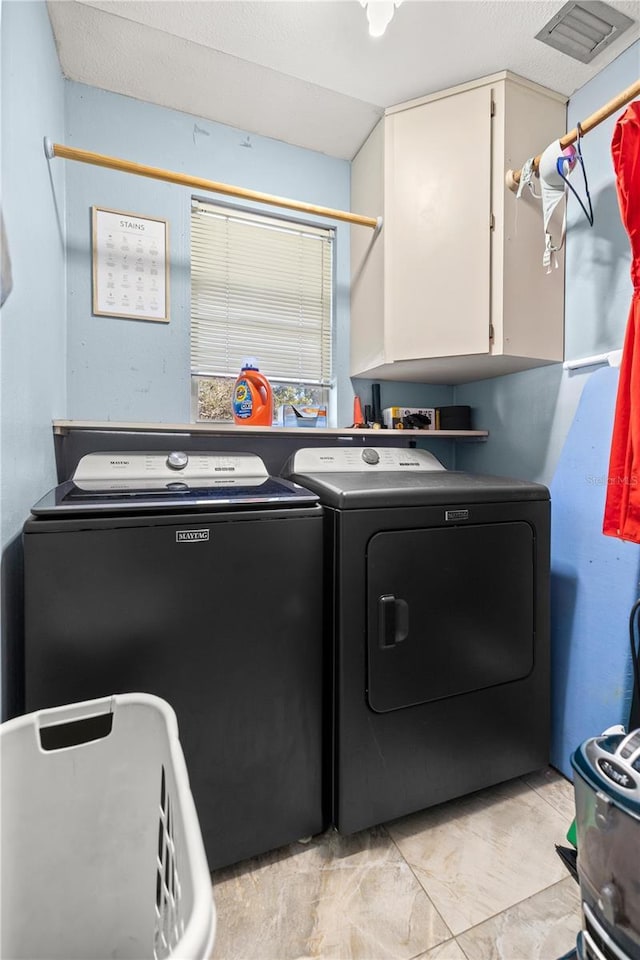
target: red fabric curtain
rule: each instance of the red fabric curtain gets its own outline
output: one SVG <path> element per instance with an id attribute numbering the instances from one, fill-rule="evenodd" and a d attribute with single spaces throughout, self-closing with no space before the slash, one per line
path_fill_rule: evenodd
<path id="1" fill-rule="evenodd" d="M 617 181 L 618 200 L 622 219 L 630 239 L 632 255 L 631 273 L 633 292 L 621 363 L 612 439 L 603 528 L 604 534 L 640 544 L 640 101 L 634 101 L 617 121 L 612 142 L 612 152 Z"/>

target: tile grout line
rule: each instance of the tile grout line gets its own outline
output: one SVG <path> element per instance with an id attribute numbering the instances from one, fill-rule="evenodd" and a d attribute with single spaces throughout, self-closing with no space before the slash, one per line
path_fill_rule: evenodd
<path id="1" fill-rule="evenodd" d="M 453 935 L 452 937 L 435 945 L 427 950 L 415 955 L 408 960 L 417 960 L 433 950 L 440 948 L 449 943 L 455 942 L 458 948 L 466 960 L 470 960 L 468 956 L 456 939 Z"/>
<path id="2" fill-rule="evenodd" d="M 557 881 L 530 895 L 514 903 L 502 910 L 488 917 L 484 920 L 454 935 L 455 938 L 466 934 L 488 922 L 497 918 L 511 910 L 523 904 L 537 896 L 552 889 L 557 886 L 573 879 L 569 874 L 561 880 Z"/>
<path id="3" fill-rule="evenodd" d="M 429 950 L 441 945 L 451 939 L 455 939 L 455 935 L 436 906 L 417 876 L 412 866 L 402 852 L 400 848 L 391 834 L 387 829 L 386 824 L 381 824 L 382 828 L 398 852 L 399 855 L 410 871 L 417 883 L 419 887 L 427 898 L 437 916 L 442 922 L 451 936 L 427 948 Z M 415 956 L 420 956 L 420 953 Z"/>
<path id="4" fill-rule="evenodd" d="M 452 937 L 435 945 L 427 950 L 420 953 L 409 959 L 410 960 L 417 960 L 433 950 L 440 948 L 449 943 L 455 942 L 458 948 L 462 954 L 465 960 L 469 960 L 469 957 L 460 944 L 455 936 Z"/>
<path id="5" fill-rule="evenodd" d="M 559 814 L 564 816 L 564 812 L 560 810 L 558 806 L 554 803 L 549 800 L 538 788 L 527 782 L 524 777 L 518 778 L 531 790 L 534 792 Z M 571 783 L 568 780 L 567 783 Z"/>
<path id="6" fill-rule="evenodd" d="M 565 877 L 548 885 L 524 898 L 493 914 L 476 924 L 456 933 L 452 931 L 419 879 L 412 866 L 402 852 L 392 835 L 387 829 L 386 824 L 381 824 L 383 829 L 396 848 L 399 854 L 424 892 L 436 913 L 440 918 L 451 935 L 448 939 L 455 940 L 458 946 L 468 960 L 468 956 L 458 941 L 459 937 L 479 927 L 483 924 L 498 917 L 512 909 L 545 892 L 560 884 L 565 883 L 567 879 L 572 879 L 569 874 Z M 449 941 L 443 940 L 428 949 L 434 949 Z M 530 784 L 525 785 L 540 796 Z M 556 812 L 561 813 L 553 805 L 549 804 Z"/>
<path id="7" fill-rule="evenodd" d="M 469 956 L 463 948 L 456 936 L 454 940 L 456 944 L 465 958 L 469 960 Z"/>

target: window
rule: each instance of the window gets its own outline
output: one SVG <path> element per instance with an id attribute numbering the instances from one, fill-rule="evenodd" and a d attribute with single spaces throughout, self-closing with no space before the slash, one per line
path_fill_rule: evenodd
<path id="1" fill-rule="evenodd" d="M 331 364 L 333 286 L 333 230 L 193 200 L 191 218 L 191 369 L 194 415 L 196 420 L 232 420 L 231 394 L 244 357 L 255 356 L 273 388 L 275 410 L 283 403 L 327 405 L 332 373 Z"/>

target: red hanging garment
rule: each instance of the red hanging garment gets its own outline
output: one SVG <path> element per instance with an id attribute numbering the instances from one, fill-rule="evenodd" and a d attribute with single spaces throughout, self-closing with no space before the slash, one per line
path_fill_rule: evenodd
<path id="1" fill-rule="evenodd" d="M 604 534 L 640 544 L 640 101 L 634 101 L 616 123 L 612 144 L 612 152 L 617 181 L 617 193 L 622 220 L 630 239 L 632 256 L 631 273 L 633 288 L 632 300 L 623 350 L 614 421 L 603 527 Z"/>

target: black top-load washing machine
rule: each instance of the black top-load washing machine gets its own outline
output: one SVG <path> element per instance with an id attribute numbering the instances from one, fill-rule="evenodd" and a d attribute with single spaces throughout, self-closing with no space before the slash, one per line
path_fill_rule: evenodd
<path id="1" fill-rule="evenodd" d="M 124 453 L 89 454 L 82 458 L 73 476 L 36 504 L 24 530 L 25 596 L 25 709 L 32 710 L 124 692 L 150 692 L 165 698 L 174 707 L 210 867 L 221 866 L 321 831 L 326 823 L 322 794 L 323 637 L 322 632 L 322 509 L 315 494 L 268 475 L 261 458 L 251 454 Z"/>
<path id="2" fill-rule="evenodd" d="M 333 821 L 341 832 L 352 832 L 529 772 L 548 763 L 549 719 L 549 494 L 545 487 L 534 483 L 448 471 L 426 450 L 383 448 L 302 448 L 292 457 L 284 474 L 318 494 L 324 506 L 327 577 L 332 584 L 327 615 L 333 652 Z"/>

